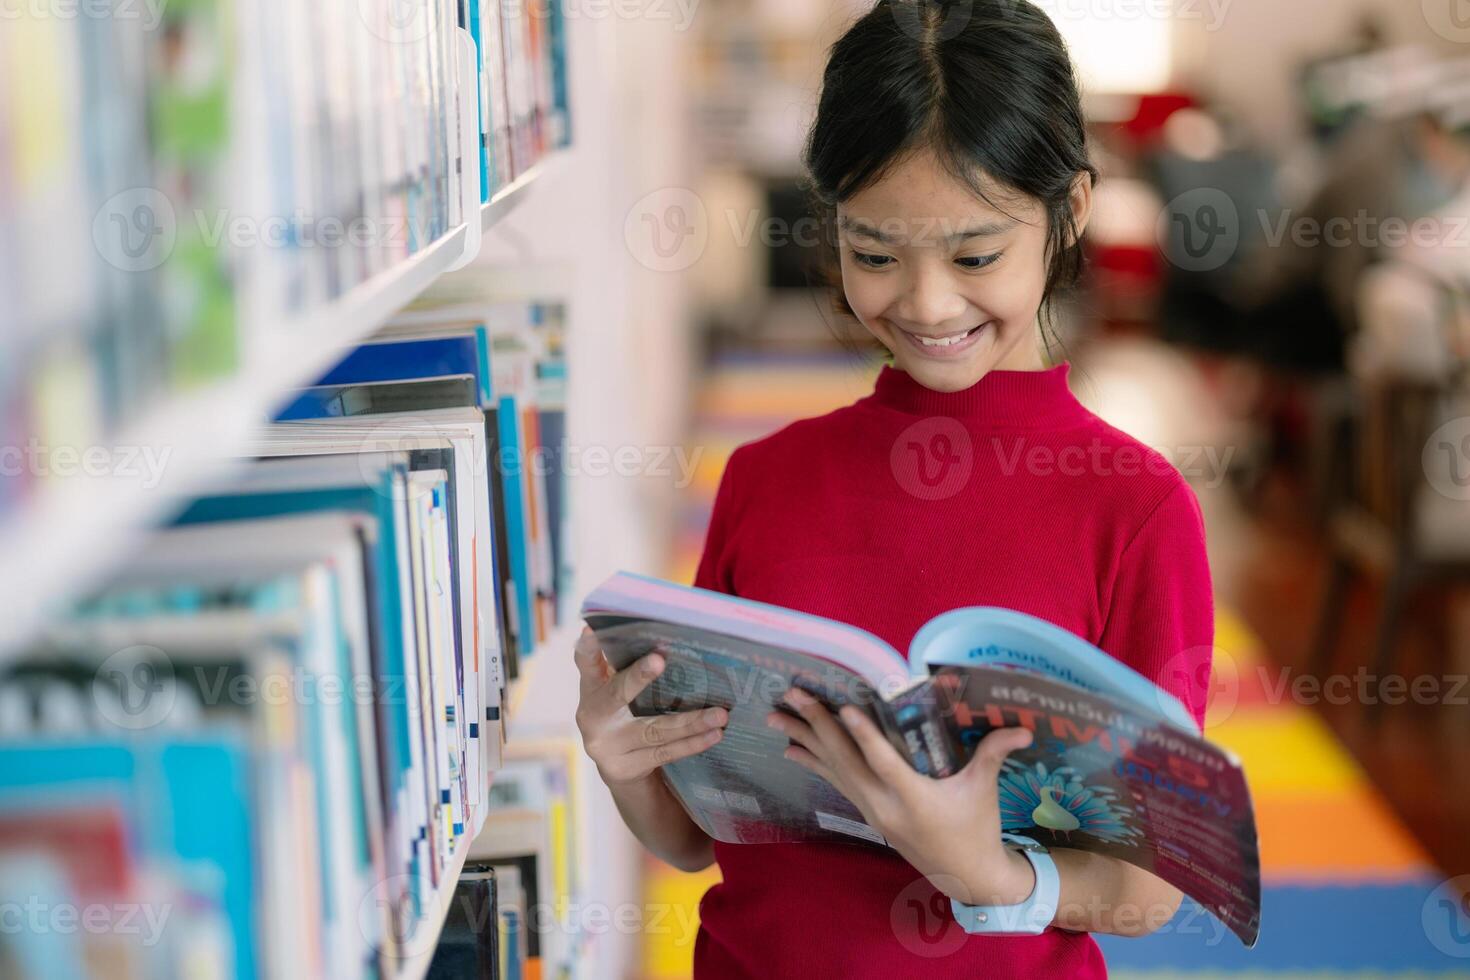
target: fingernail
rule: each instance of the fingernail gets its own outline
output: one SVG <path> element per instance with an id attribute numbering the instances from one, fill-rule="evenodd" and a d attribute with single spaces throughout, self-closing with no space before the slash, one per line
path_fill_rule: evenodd
<path id="1" fill-rule="evenodd" d="M 790 703 L 797 706 L 805 706 L 811 703 L 814 699 L 801 689 L 793 687 L 787 690 L 783 698 Z"/>
<path id="2" fill-rule="evenodd" d="M 703 720 L 710 723 L 717 723 L 721 721 L 723 709 L 718 707 L 712 707 L 704 710 L 702 717 Z"/>

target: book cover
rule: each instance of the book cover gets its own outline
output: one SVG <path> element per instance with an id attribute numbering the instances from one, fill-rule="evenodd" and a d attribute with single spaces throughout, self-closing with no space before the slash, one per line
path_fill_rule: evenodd
<path id="1" fill-rule="evenodd" d="M 953 610 L 937 616 L 916 634 L 906 657 L 864 629 L 773 605 L 621 572 L 589 594 L 580 610 L 617 670 L 656 650 L 668 666 L 631 704 L 640 717 L 720 705 L 730 712 L 725 737 L 710 750 L 663 767 L 664 776 L 693 819 L 713 838 L 730 843 L 772 843 L 819 840 L 887 846 L 854 805 L 821 778 L 783 756 L 788 740 L 764 722 L 789 687 L 798 686 L 833 710 L 851 703 L 867 713 L 917 771 L 940 779 L 963 768 L 979 739 L 995 728 L 1021 726 L 1034 731 L 1033 745 L 1011 754 L 1001 771 L 1000 800 L 1003 829 L 1052 846 L 1084 849 L 1127 861 L 1175 885 L 1215 914 L 1249 946 L 1255 943 L 1260 921 L 1259 851 L 1250 794 L 1238 760 L 1206 739 L 1178 699 L 1084 640 L 1042 620 L 1012 610 L 982 607 Z"/>

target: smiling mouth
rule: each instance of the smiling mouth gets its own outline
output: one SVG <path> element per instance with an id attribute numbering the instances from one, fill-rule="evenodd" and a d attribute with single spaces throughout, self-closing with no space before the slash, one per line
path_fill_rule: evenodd
<path id="1" fill-rule="evenodd" d="M 908 331 L 903 331 L 927 347 L 934 347 L 943 348 L 963 341 L 984 327 L 987 324 L 980 324 L 966 330 L 944 335 L 935 336 L 925 335 Z"/>

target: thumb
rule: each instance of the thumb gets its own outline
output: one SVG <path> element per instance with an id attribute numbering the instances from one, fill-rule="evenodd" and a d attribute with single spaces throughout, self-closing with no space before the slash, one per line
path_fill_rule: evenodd
<path id="1" fill-rule="evenodd" d="M 1019 727 L 1005 727 L 993 731 L 983 737 L 976 747 L 974 754 L 964 770 L 966 777 L 992 782 L 998 778 L 1000 768 L 1006 757 L 1013 752 L 1031 745 L 1033 741 L 1033 734 L 1030 729 Z"/>

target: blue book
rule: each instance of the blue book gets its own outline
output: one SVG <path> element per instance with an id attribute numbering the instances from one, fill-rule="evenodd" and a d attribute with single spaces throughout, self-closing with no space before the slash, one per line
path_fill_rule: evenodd
<path id="1" fill-rule="evenodd" d="M 510 578 L 515 582 L 515 597 L 518 619 L 517 628 L 520 649 L 523 655 L 530 653 L 535 647 L 534 587 L 530 577 L 526 502 L 524 496 L 521 474 L 526 458 L 520 430 L 520 411 L 515 397 L 507 395 L 500 398 L 497 416 L 499 427 L 501 458 L 501 484 L 505 510 Z"/>
<path id="2" fill-rule="evenodd" d="M 546 409 L 539 412 L 542 445 L 548 450 L 551 460 L 547 477 L 546 495 L 550 548 L 553 566 L 553 590 L 557 605 L 557 621 L 561 622 L 562 614 L 561 605 L 568 594 L 569 566 L 563 551 L 566 544 L 564 532 L 567 516 L 564 509 L 566 503 L 565 414 L 564 409 Z"/>
<path id="3" fill-rule="evenodd" d="M 487 360 L 481 349 L 481 342 L 475 331 L 451 336 L 395 340 L 364 344 L 355 349 L 316 382 L 315 386 L 337 386 L 389 381 L 403 381 L 461 375 L 473 375 L 483 398 L 488 401 L 490 389 Z"/>
<path id="4" fill-rule="evenodd" d="M 180 525 L 234 521 L 310 513 L 343 511 L 366 514 L 376 519 L 378 531 L 371 571 L 374 599 L 375 641 L 382 657 L 378 675 L 390 697 L 385 697 L 387 737 L 380 747 L 383 758 L 385 804 L 391 813 L 399 812 L 393 804 L 407 788 L 407 774 L 411 765 L 411 707 L 402 695 L 407 688 L 404 630 L 413 615 L 400 588 L 398 546 L 408 535 L 395 502 L 404 499 L 405 465 L 383 462 L 376 468 L 364 457 L 350 461 L 356 479 L 296 490 L 246 489 L 237 493 L 200 497 L 175 520 Z M 328 474 L 343 465 L 338 458 L 291 460 L 290 465 L 299 471 L 318 470 Z M 265 463 L 259 469 L 267 473 L 277 464 Z"/>

